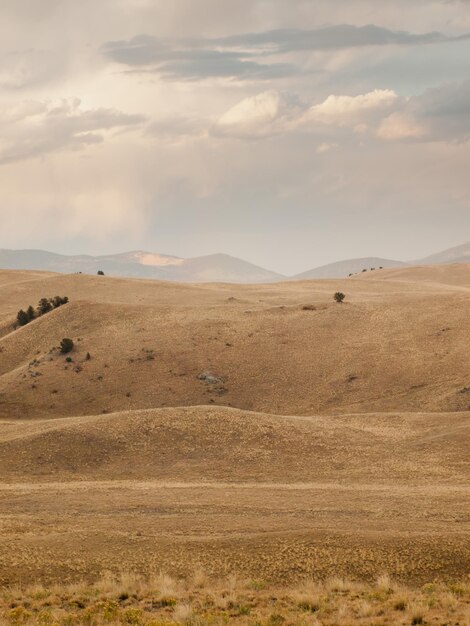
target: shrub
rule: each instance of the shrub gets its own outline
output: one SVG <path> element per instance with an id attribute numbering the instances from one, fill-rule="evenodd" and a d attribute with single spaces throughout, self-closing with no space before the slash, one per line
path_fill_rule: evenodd
<path id="1" fill-rule="evenodd" d="M 345 294 L 341 292 L 336 292 L 334 295 L 334 300 L 338 303 L 343 303 L 343 302 L 345 299 Z"/>
<path id="2" fill-rule="evenodd" d="M 105 275 L 103 271 L 101 270 L 100 269 L 97 273 L 97 275 L 103 276 Z"/>
<path id="3" fill-rule="evenodd" d="M 60 344 L 60 349 L 61 353 L 66 354 L 72 351 L 74 347 L 74 343 L 72 339 L 68 338 L 63 338 Z"/>
<path id="4" fill-rule="evenodd" d="M 27 312 L 21 309 L 17 314 L 17 322 L 19 326 L 23 326 L 29 323 L 30 320 L 28 316 Z"/>

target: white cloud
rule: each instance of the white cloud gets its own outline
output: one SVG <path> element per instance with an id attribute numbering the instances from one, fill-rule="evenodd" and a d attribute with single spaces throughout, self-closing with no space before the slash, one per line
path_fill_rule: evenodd
<path id="1" fill-rule="evenodd" d="M 295 97 L 290 95 L 271 90 L 243 100 L 228 110 L 218 121 L 214 129 L 215 134 L 226 136 L 234 136 L 242 138 L 259 138 L 282 132 L 292 124 L 303 109 Z"/>
<path id="2" fill-rule="evenodd" d="M 351 128 L 356 132 L 366 132 L 368 124 L 382 118 L 388 112 L 392 111 L 399 98 L 396 93 L 390 90 L 377 90 L 359 96 L 331 95 L 322 102 L 309 107 L 302 104 L 296 96 L 271 90 L 243 100 L 228 110 L 219 120 L 216 126 L 216 134 L 250 139 L 261 138 L 285 132 L 322 132 L 325 127 Z"/>
<path id="3" fill-rule="evenodd" d="M 214 134 L 249 139 L 261 139 L 279 134 L 311 134 L 321 138 L 320 145 L 327 146 L 336 145 L 341 138 L 357 135 L 388 141 L 438 141 L 445 142 L 466 141 L 470 136 L 470 81 L 458 84 L 452 84 L 429 90 L 419 96 L 401 97 L 395 91 L 377 89 L 367 93 L 354 96 L 332 94 L 320 103 L 309 106 L 302 104 L 296 96 L 274 91 L 267 91 L 245 99 L 228 110 L 216 124 Z"/>
<path id="4" fill-rule="evenodd" d="M 310 108 L 305 117 L 306 120 L 339 126 L 347 126 L 356 125 L 367 121 L 372 114 L 379 113 L 390 109 L 396 104 L 398 97 L 394 91 L 390 90 L 377 90 L 357 96 L 337 95 L 331 95 L 321 103 Z"/>

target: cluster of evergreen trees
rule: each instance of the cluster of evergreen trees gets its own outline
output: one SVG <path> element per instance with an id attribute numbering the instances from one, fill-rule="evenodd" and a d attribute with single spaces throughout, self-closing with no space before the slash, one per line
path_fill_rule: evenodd
<path id="1" fill-rule="evenodd" d="M 55 296 L 54 298 L 42 298 L 39 302 L 37 308 L 35 308 L 30 304 L 25 312 L 22 308 L 17 314 L 17 322 L 19 326 L 24 326 L 34 319 L 43 315 L 69 302 L 68 297 Z"/>

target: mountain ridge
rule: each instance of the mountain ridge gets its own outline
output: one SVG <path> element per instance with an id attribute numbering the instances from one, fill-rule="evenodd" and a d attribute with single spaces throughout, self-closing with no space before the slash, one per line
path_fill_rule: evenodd
<path id="1" fill-rule="evenodd" d="M 99 270 L 113 276 L 149 278 L 182 282 L 212 282 L 255 283 L 272 282 L 287 278 L 282 275 L 229 255 L 221 253 L 185 259 L 173 256 L 139 250 L 99 256 L 87 255 L 66 255 L 40 250 L 30 249 L 20 250 L 2 249 L 0 253 L 0 268 L 12 270 L 33 270 L 52 271 L 60 273 L 85 273 L 96 274 Z"/>
<path id="2" fill-rule="evenodd" d="M 346 259 L 327 264 L 290 276 L 278 273 L 225 253 L 217 253 L 196 257 L 184 258 L 172 255 L 139 250 L 103 255 L 67 255 L 35 249 L 0 249 L 0 268 L 8 270 L 24 270 L 51 271 L 61 273 L 75 273 L 96 274 L 99 270 L 111 276 L 138 278 L 194 283 L 216 282 L 239 283 L 268 283 L 289 280 L 302 280 L 343 278 L 366 271 L 381 269 L 403 268 L 418 265 L 434 265 L 470 262 L 470 241 L 463 244 L 423 258 L 407 262 L 374 256 Z"/>

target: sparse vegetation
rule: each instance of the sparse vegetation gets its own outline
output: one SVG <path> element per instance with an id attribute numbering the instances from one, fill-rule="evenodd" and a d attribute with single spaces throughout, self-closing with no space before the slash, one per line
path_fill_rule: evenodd
<path id="1" fill-rule="evenodd" d="M 30 304 L 25 312 L 22 308 L 17 314 L 17 322 L 18 326 L 24 326 L 36 318 L 46 314 L 59 307 L 68 303 L 69 301 L 68 297 L 56 296 L 52 298 L 41 298 L 36 309 Z"/>
<path id="2" fill-rule="evenodd" d="M 58 624 L 82 626 L 103 626 L 107 624 L 140 626 L 194 624 L 200 626 L 226 624 L 281 626 L 285 624 L 318 624 L 344 626 L 372 624 L 401 624 L 416 625 L 428 623 L 468 624 L 468 604 L 470 600 L 470 584 L 464 584 L 465 591 L 462 596 L 455 595 L 447 584 L 434 587 L 431 598 L 425 587 L 407 588 L 391 583 L 385 594 L 379 581 L 374 584 L 357 583 L 345 581 L 303 581 L 292 587 L 275 587 L 231 576 L 227 579 L 211 580 L 197 572 L 182 581 L 161 573 L 146 578 L 130 573 L 114 576 L 109 573 L 93 584 L 81 582 L 70 585 L 56 585 L 51 589 L 41 586 L 4 588 L 0 597 L 0 617 L 4 626 L 30 626 Z M 397 593 L 406 600 L 393 600 Z"/>
<path id="3" fill-rule="evenodd" d="M 336 292 L 334 295 L 334 300 L 338 303 L 343 303 L 346 297 L 344 293 L 340 292 Z"/>

